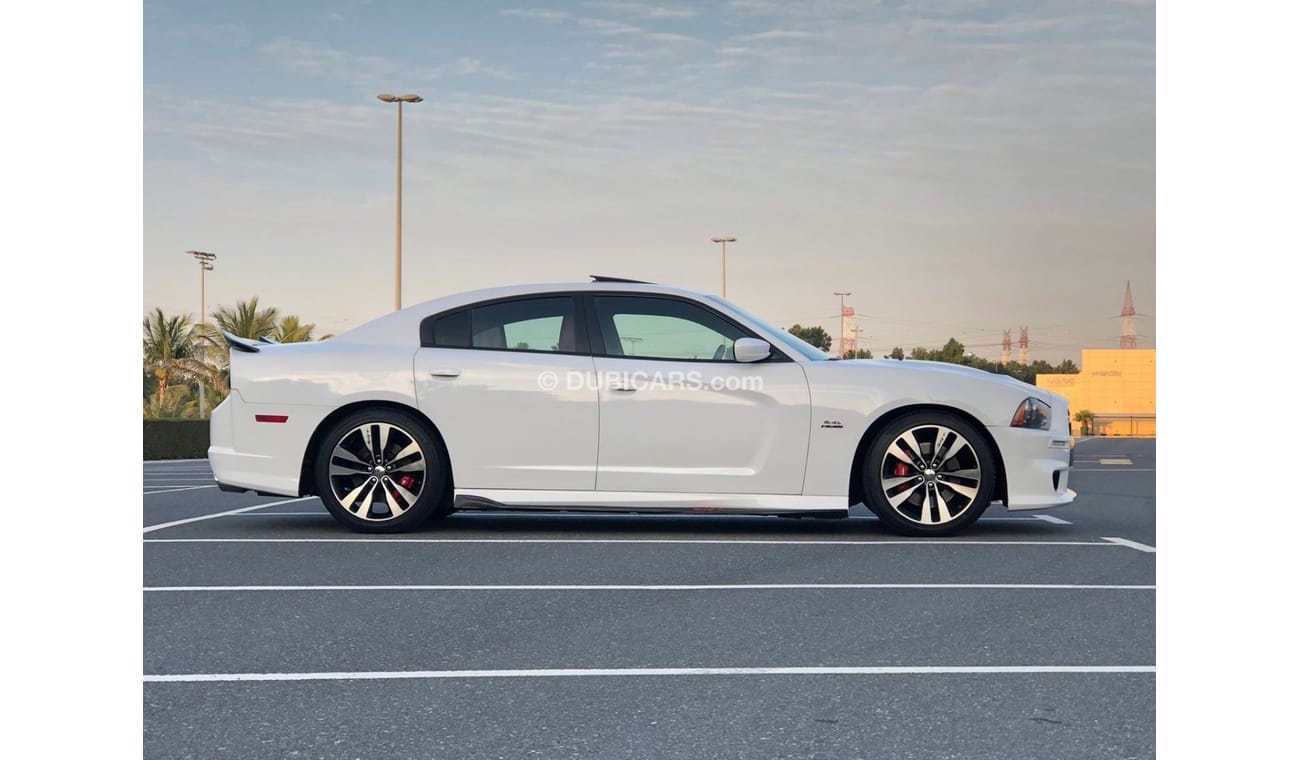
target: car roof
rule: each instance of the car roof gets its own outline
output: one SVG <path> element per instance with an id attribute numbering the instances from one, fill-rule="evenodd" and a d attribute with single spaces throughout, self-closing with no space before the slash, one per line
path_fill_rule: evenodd
<path id="1" fill-rule="evenodd" d="M 494 287 L 462 292 L 423 302 L 406 308 L 423 311 L 427 314 L 455 307 L 498 298 L 523 295 L 578 291 L 583 292 L 637 292 L 682 295 L 697 298 L 707 296 L 704 291 L 684 287 L 642 282 L 603 279 L 599 281 L 538 283 L 528 283 Z"/>
<path id="2" fill-rule="evenodd" d="M 598 281 L 538 283 L 525 283 L 466 291 L 416 303 L 399 311 L 384 315 L 337 336 L 332 340 L 382 343 L 410 341 L 409 335 L 418 334 L 419 322 L 429 315 L 485 301 L 527 295 L 567 292 L 624 292 L 682 296 L 695 300 L 709 296 L 705 291 L 677 286 L 602 278 Z"/>

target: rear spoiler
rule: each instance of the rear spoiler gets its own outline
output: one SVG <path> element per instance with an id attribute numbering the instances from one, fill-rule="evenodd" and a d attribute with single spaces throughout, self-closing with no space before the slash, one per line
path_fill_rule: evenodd
<path id="1" fill-rule="evenodd" d="M 236 336 L 227 331 L 223 331 L 222 333 L 231 349 L 243 352 L 255 353 L 260 351 L 259 345 L 254 341 Z"/>

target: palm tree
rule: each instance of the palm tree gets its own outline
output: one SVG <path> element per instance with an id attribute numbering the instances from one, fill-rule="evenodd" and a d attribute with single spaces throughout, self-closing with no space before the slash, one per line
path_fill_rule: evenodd
<path id="1" fill-rule="evenodd" d="M 256 295 L 247 301 L 237 301 L 234 307 L 218 307 L 213 313 L 212 319 L 220 329 L 241 337 L 256 339 L 273 334 L 277 326 L 278 310 L 274 307 L 259 308 L 258 298 Z"/>
<path id="2" fill-rule="evenodd" d="M 204 360 L 205 349 L 201 341 L 199 329 L 191 323 L 189 315 L 166 316 L 160 308 L 156 308 L 143 322 L 144 332 L 143 349 L 145 370 L 153 373 L 158 381 L 158 407 L 162 408 L 165 404 L 169 384 L 174 381 L 185 382 L 206 382 L 216 387 L 223 385 L 219 372 Z"/>
<path id="3" fill-rule="evenodd" d="M 1095 417 L 1094 413 L 1087 409 L 1083 409 L 1076 412 L 1073 419 L 1081 423 L 1081 434 L 1085 436 L 1091 435 Z"/>
<path id="4" fill-rule="evenodd" d="M 302 324 L 297 315 L 287 315 L 282 317 L 272 333 L 272 338 L 280 343 L 303 342 L 313 341 L 314 324 Z"/>
<path id="5" fill-rule="evenodd" d="M 234 307 L 220 306 L 213 312 L 212 321 L 205 325 L 204 337 L 207 342 L 209 351 L 224 374 L 229 370 L 229 347 L 222 335 L 223 331 L 242 337 L 256 339 L 273 334 L 277 326 L 278 310 L 274 307 L 259 308 L 258 297 L 254 296 L 247 301 L 237 301 Z"/>

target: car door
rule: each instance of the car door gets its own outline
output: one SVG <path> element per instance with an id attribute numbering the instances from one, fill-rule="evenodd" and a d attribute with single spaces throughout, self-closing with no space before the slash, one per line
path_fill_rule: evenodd
<path id="1" fill-rule="evenodd" d="M 413 360 L 418 405 L 440 429 L 449 451 L 456 489 L 593 490 L 597 450 L 598 396 L 593 382 L 574 382 L 574 377 L 591 378 L 594 370 L 580 303 L 572 294 L 543 295 L 490 301 L 426 318 L 421 326 L 421 347 Z"/>
<path id="2" fill-rule="evenodd" d="M 597 490 L 608 491 L 757 494 L 801 494 L 810 426 L 810 397 L 802 366 L 776 351 L 764 362 L 738 363 L 732 351 L 736 338 L 755 336 L 734 320 L 693 301 L 673 296 L 594 293 L 588 299 L 594 358 L 599 387 L 600 431 Z"/>

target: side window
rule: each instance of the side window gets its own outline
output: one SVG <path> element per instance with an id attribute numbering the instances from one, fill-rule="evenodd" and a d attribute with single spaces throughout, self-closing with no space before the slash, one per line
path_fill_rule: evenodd
<path id="1" fill-rule="evenodd" d="M 469 312 L 461 310 L 435 319 L 432 323 L 432 345 L 443 347 L 469 347 Z"/>
<path id="2" fill-rule="evenodd" d="M 502 302 L 469 309 L 469 345 L 475 348 L 573 353 L 577 351 L 575 306 L 571 296 L 527 299 Z"/>
<path id="3" fill-rule="evenodd" d="M 604 341 L 606 354 L 645 358 L 714 361 L 734 361 L 734 341 L 746 335 L 741 329 L 704 308 L 678 300 L 629 296 L 594 296 L 595 311 Z"/>

